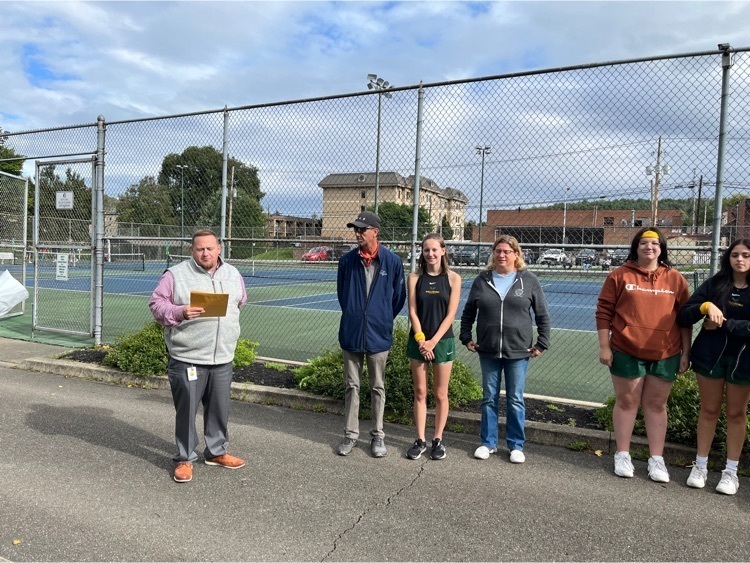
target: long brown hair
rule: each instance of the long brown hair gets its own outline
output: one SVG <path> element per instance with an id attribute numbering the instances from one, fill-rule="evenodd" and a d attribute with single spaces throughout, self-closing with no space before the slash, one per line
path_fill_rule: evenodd
<path id="1" fill-rule="evenodd" d="M 436 240 L 444 251 L 446 248 L 445 242 L 442 236 L 437 233 L 429 233 L 422 239 L 421 246 L 422 251 L 420 254 L 418 265 L 418 273 L 421 274 L 426 271 L 426 261 L 424 257 L 424 245 L 427 240 Z M 450 269 L 448 262 L 447 252 L 445 252 L 441 258 L 439 275 L 447 274 Z"/>

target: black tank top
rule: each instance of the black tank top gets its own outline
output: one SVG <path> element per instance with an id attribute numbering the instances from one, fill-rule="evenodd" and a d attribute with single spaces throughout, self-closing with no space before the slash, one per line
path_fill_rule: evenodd
<path id="1" fill-rule="evenodd" d="M 434 276 L 426 274 L 420 274 L 416 284 L 416 293 L 417 315 L 426 339 L 431 339 L 437 331 L 446 316 L 451 292 L 449 276 L 445 274 Z M 451 326 L 440 339 L 452 338 L 454 334 Z M 411 333 L 413 337 L 413 328 Z"/>

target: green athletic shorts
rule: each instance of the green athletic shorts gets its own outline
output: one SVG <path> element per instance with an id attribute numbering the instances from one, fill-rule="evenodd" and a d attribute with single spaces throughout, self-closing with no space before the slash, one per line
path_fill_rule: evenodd
<path id="1" fill-rule="evenodd" d="M 693 365 L 693 371 L 705 377 L 713 379 L 724 379 L 726 382 L 739 385 L 750 385 L 750 379 L 741 377 L 737 379 L 734 369 L 738 358 L 722 356 L 714 368 L 710 370 L 697 365 Z"/>
<path id="2" fill-rule="evenodd" d="M 609 372 L 613 375 L 630 379 L 634 379 L 642 377 L 648 374 L 670 382 L 675 381 L 680 363 L 680 354 L 658 361 L 652 361 L 639 359 L 620 352 L 612 349 L 613 357 L 612 365 Z"/>
<path id="3" fill-rule="evenodd" d="M 432 363 L 440 364 L 454 361 L 455 357 L 455 343 L 454 338 L 445 338 L 439 341 L 433 350 L 435 357 Z M 406 354 L 408 358 L 419 361 L 426 361 L 419 351 L 419 346 L 412 336 L 409 337 L 406 349 Z"/>

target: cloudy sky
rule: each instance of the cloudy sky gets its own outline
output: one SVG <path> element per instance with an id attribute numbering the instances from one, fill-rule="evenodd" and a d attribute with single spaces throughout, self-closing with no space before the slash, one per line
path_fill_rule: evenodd
<path id="1" fill-rule="evenodd" d="M 110 121 L 354 92 L 365 89 L 367 73 L 377 73 L 398 86 L 501 74 L 511 72 L 655 55 L 712 50 L 719 43 L 748 46 L 750 3 L 746 2 L 186 2 L 22 2 L 2 1 L 3 28 L 0 38 L 0 126 L 13 131 L 92 121 L 101 113 Z"/>
<path id="2" fill-rule="evenodd" d="M 396 87 L 633 58 L 717 50 L 717 43 L 729 43 L 734 47 L 750 47 L 750 2 L 319 2 L 65 2 L 10 1 L 1 2 L 3 23 L 0 40 L 0 128 L 16 131 L 92 122 L 102 113 L 108 122 L 366 91 L 367 73 L 377 73 Z M 282 202 L 290 213 L 308 214 L 320 204 L 317 183 L 328 170 L 344 169 L 344 146 L 341 155 L 301 171 L 302 164 L 264 161 L 260 150 L 247 157 L 262 170 L 264 186 L 270 198 L 274 190 L 273 169 L 287 173 L 284 186 L 291 185 L 291 171 L 301 172 L 298 187 L 314 199 L 297 208 Z M 118 192 L 147 173 L 154 173 L 163 154 L 186 147 L 175 141 L 174 147 L 156 147 L 152 161 L 129 171 L 112 159 L 108 169 Z M 395 148 L 384 147 L 385 168 L 407 172 L 414 162 L 412 138 Z M 455 169 L 472 165 L 472 178 L 443 177 L 442 186 L 478 182 L 478 160 L 470 149 L 455 163 Z M 403 120 L 413 121 L 414 102 L 405 105 Z M 538 114 L 545 124 L 562 123 L 564 119 Z M 372 154 L 370 135 L 363 139 L 362 153 Z M 387 119 L 394 120 L 400 106 L 392 102 Z M 446 144 L 457 135 L 447 126 Z M 487 177 L 492 179 L 494 161 L 489 159 Z M 476 139 L 459 139 L 472 150 Z M 304 135 L 308 125 L 301 121 L 298 134 Z M 287 124 L 293 119 L 287 116 L 277 122 Z M 575 178 L 573 190 L 585 182 Z M 267 150 L 280 159 L 278 148 Z M 685 161 L 686 175 L 694 165 Z"/>

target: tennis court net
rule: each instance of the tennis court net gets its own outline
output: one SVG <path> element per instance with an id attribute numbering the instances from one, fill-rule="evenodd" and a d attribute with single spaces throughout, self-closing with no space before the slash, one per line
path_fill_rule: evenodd
<path id="1" fill-rule="evenodd" d="M 237 268 L 243 277 L 248 278 L 271 279 L 290 284 L 309 282 L 318 282 L 335 281 L 337 276 L 338 262 L 308 262 L 284 260 L 262 260 L 240 259 L 228 259 L 227 262 Z M 191 256 L 170 254 L 167 261 L 168 267 L 192 258 Z"/>

